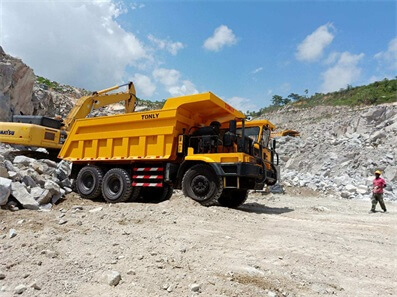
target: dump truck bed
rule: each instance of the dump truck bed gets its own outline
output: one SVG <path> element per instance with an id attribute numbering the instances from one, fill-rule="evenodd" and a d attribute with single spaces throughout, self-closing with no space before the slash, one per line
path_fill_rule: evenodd
<path id="1" fill-rule="evenodd" d="M 207 125 L 215 119 L 220 122 L 224 122 L 238 118 L 244 118 L 243 114 L 232 107 L 213 94 L 209 92 L 201 94 L 180 97 L 168 99 L 162 109 L 135 113 L 77 120 L 73 126 L 65 143 L 59 155 L 60 158 L 75 162 L 92 162 L 96 161 L 107 162 L 125 162 L 139 160 L 174 160 L 177 156 L 176 152 L 178 135 L 184 132 L 188 133 L 191 128 L 203 123 Z"/>

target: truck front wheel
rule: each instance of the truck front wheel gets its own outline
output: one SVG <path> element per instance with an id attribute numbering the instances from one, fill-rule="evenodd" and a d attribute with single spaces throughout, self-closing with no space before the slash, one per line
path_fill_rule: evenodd
<path id="1" fill-rule="evenodd" d="M 133 191 L 131 175 L 124 169 L 120 168 L 111 168 L 105 175 L 103 179 L 102 188 L 102 194 L 105 200 L 110 203 L 114 203 L 123 202 L 127 201 L 130 197 Z"/>
<path id="2" fill-rule="evenodd" d="M 212 206 L 218 204 L 218 198 L 221 196 L 223 188 L 222 178 L 216 175 L 212 169 L 209 165 L 199 164 L 193 166 L 185 172 L 182 182 L 182 188 L 184 195 L 189 197 L 196 201 L 205 206 Z"/>
<path id="3" fill-rule="evenodd" d="M 94 199 L 100 196 L 101 192 L 101 187 L 103 180 L 103 172 L 99 167 L 90 165 L 82 168 L 79 172 L 77 176 L 76 183 L 76 189 L 79 194 L 82 198 Z"/>
<path id="4" fill-rule="evenodd" d="M 224 190 L 218 201 L 221 206 L 223 206 L 231 208 L 236 208 L 243 204 L 246 200 L 248 195 L 248 190 L 240 189 L 224 189 Z"/>

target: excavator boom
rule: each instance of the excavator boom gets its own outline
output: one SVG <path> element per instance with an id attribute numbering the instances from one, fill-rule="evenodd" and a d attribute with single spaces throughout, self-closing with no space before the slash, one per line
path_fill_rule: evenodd
<path id="1" fill-rule="evenodd" d="M 64 122 L 65 126 L 65 129 L 69 131 L 71 127 L 75 120 L 79 119 L 84 118 L 90 114 L 92 110 L 98 109 L 98 108 L 123 101 L 125 102 L 125 112 L 128 113 L 135 111 L 136 93 L 134 85 L 131 81 L 130 83 L 118 86 L 115 86 L 110 88 L 95 92 L 89 96 L 84 96 L 80 98 L 72 109 L 69 113 Z M 128 86 L 128 92 L 121 93 L 117 93 L 107 94 L 110 92 L 118 89 L 124 86 Z"/>

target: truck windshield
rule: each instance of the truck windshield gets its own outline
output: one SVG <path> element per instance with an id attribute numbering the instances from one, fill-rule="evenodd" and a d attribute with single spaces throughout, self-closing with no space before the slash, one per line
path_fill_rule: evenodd
<path id="1" fill-rule="evenodd" d="M 258 141 L 259 132 L 260 130 L 259 126 L 254 126 L 256 127 L 245 127 L 245 135 L 251 138 L 252 140 L 257 141 Z M 237 135 L 241 136 L 242 134 L 242 128 L 238 128 L 236 132 L 237 132 Z"/>

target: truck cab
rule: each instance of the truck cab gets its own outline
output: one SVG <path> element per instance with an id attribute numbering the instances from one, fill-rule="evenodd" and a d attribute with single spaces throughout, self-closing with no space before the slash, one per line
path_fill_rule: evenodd
<path id="1" fill-rule="evenodd" d="M 280 169 L 279 166 L 279 157 L 276 151 L 276 139 L 272 138 L 275 129 L 276 129 L 275 125 L 265 119 L 260 120 L 246 121 L 245 124 L 245 134 L 249 137 L 254 140 L 254 155 L 263 159 L 266 165 L 268 172 L 268 177 L 266 183 L 258 184 L 256 189 L 259 190 L 263 189 L 264 184 L 270 185 L 274 185 L 279 178 Z M 241 124 L 238 126 L 237 133 L 241 135 L 242 131 Z M 276 175 L 274 176 L 274 172 Z"/>

